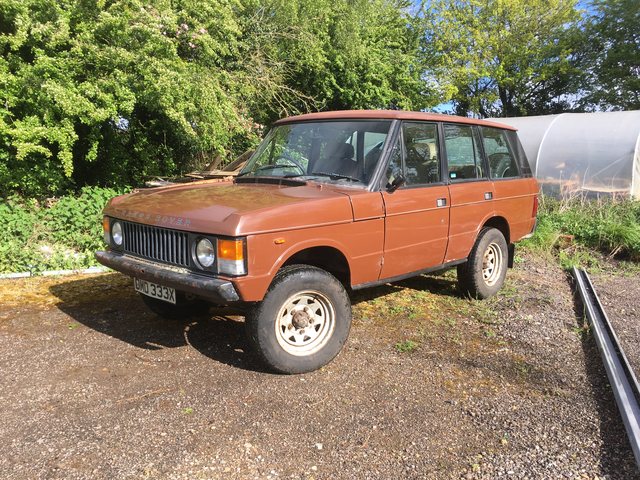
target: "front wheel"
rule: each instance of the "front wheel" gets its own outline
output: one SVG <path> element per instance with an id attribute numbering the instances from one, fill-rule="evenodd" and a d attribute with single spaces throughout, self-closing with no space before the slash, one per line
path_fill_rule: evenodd
<path id="1" fill-rule="evenodd" d="M 473 298 L 485 299 L 490 297 L 499 291 L 504 282 L 506 274 L 508 261 L 508 248 L 504 235 L 498 230 L 494 228 L 483 228 L 480 233 L 466 263 L 457 266 L 458 281 L 460 288 L 464 294 Z"/>
<path id="2" fill-rule="evenodd" d="M 246 316 L 246 327 L 248 336 L 256 350 L 268 366 L 277 372 L 291 374 L 313 371 L 329 363 L 340 351 L 348 336 L 352 317 L 350 301 L 342 284 L 330 273 L 315 267 L 300 265 L 295 265 L 284 268 L 277 274 L 263 300 L 254 307 Z"/>

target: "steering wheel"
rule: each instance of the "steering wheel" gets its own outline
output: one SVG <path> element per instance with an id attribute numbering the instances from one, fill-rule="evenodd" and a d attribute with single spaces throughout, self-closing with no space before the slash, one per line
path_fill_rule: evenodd
<path id="1" fill-rule="evenodd" d="M 511 166 L 511 157 L 506 153 L 494 153 L 488 157 L 492 172 L 494 178 L 505 178 L 505 175 Z"/>

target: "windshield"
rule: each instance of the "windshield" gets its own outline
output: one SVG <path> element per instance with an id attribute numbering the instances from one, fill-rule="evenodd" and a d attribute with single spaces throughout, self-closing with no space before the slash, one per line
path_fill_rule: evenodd
<path id="1" fill-rule="evenodd" d="M 271 130 L 238 176 L 260 176 L 294 178 L 330 183 L 337 183 L 364 187 L 368 184 L 385 145 L 391 121 L 366 120 L 350 121 L 305 122 L 280 125 Z"/>

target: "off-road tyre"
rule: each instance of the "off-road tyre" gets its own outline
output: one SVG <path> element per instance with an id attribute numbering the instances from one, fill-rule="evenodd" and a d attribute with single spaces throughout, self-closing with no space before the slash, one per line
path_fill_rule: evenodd
<path id="1" fill-rule="evenodd" d="M 457 275 L 459 287 L 464 295 L 472 298 L 483 299 L 489 298 L 498 292 L 503 285 L 507 270 L 509 256 L 507 243 L 503 234 L 495 228 L 483 228 L 480 232 L 475 244 L 470 253 L 466 262 L 457 266 Z"/>
<path id="2" fill-rule="evenodd" d="M 154 313 L 163 318 L 173 320 L 185 320 L 194 317 L 205 315 L 209 310 L 210 304 L 203 300 L 195 298 L 189 298 L 180 292 L 176 292 L 176 304 L 169 303 L 143 294 L 139 294 L 146 306 Z"/>
<path id="3" fill-rule="evenodd" d="M 329 363 L 341 350 L 349 334 L 352 317 L 351 304 L 344 286 L 331 274 L 319 268 L 305 265 L 293 265 L 282 268 L 276 275 L 262 301 L 254 305 L 247 313 L 245 322 L 247 335 L 255 350 L 267 366 L 278 373 L 295 374 L 313 371 Z"/>

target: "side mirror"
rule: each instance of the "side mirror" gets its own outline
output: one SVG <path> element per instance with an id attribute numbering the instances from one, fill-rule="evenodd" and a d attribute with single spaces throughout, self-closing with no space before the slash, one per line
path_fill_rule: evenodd
<path id="1" fill-rule="evenodd" d="M 392 181 L 392 182 L 387 184 L 386 188 L 389 193 L 392 193 L 406 183 L 406 179 L 404 175 L 400 174 L 398 174 Z"/>

